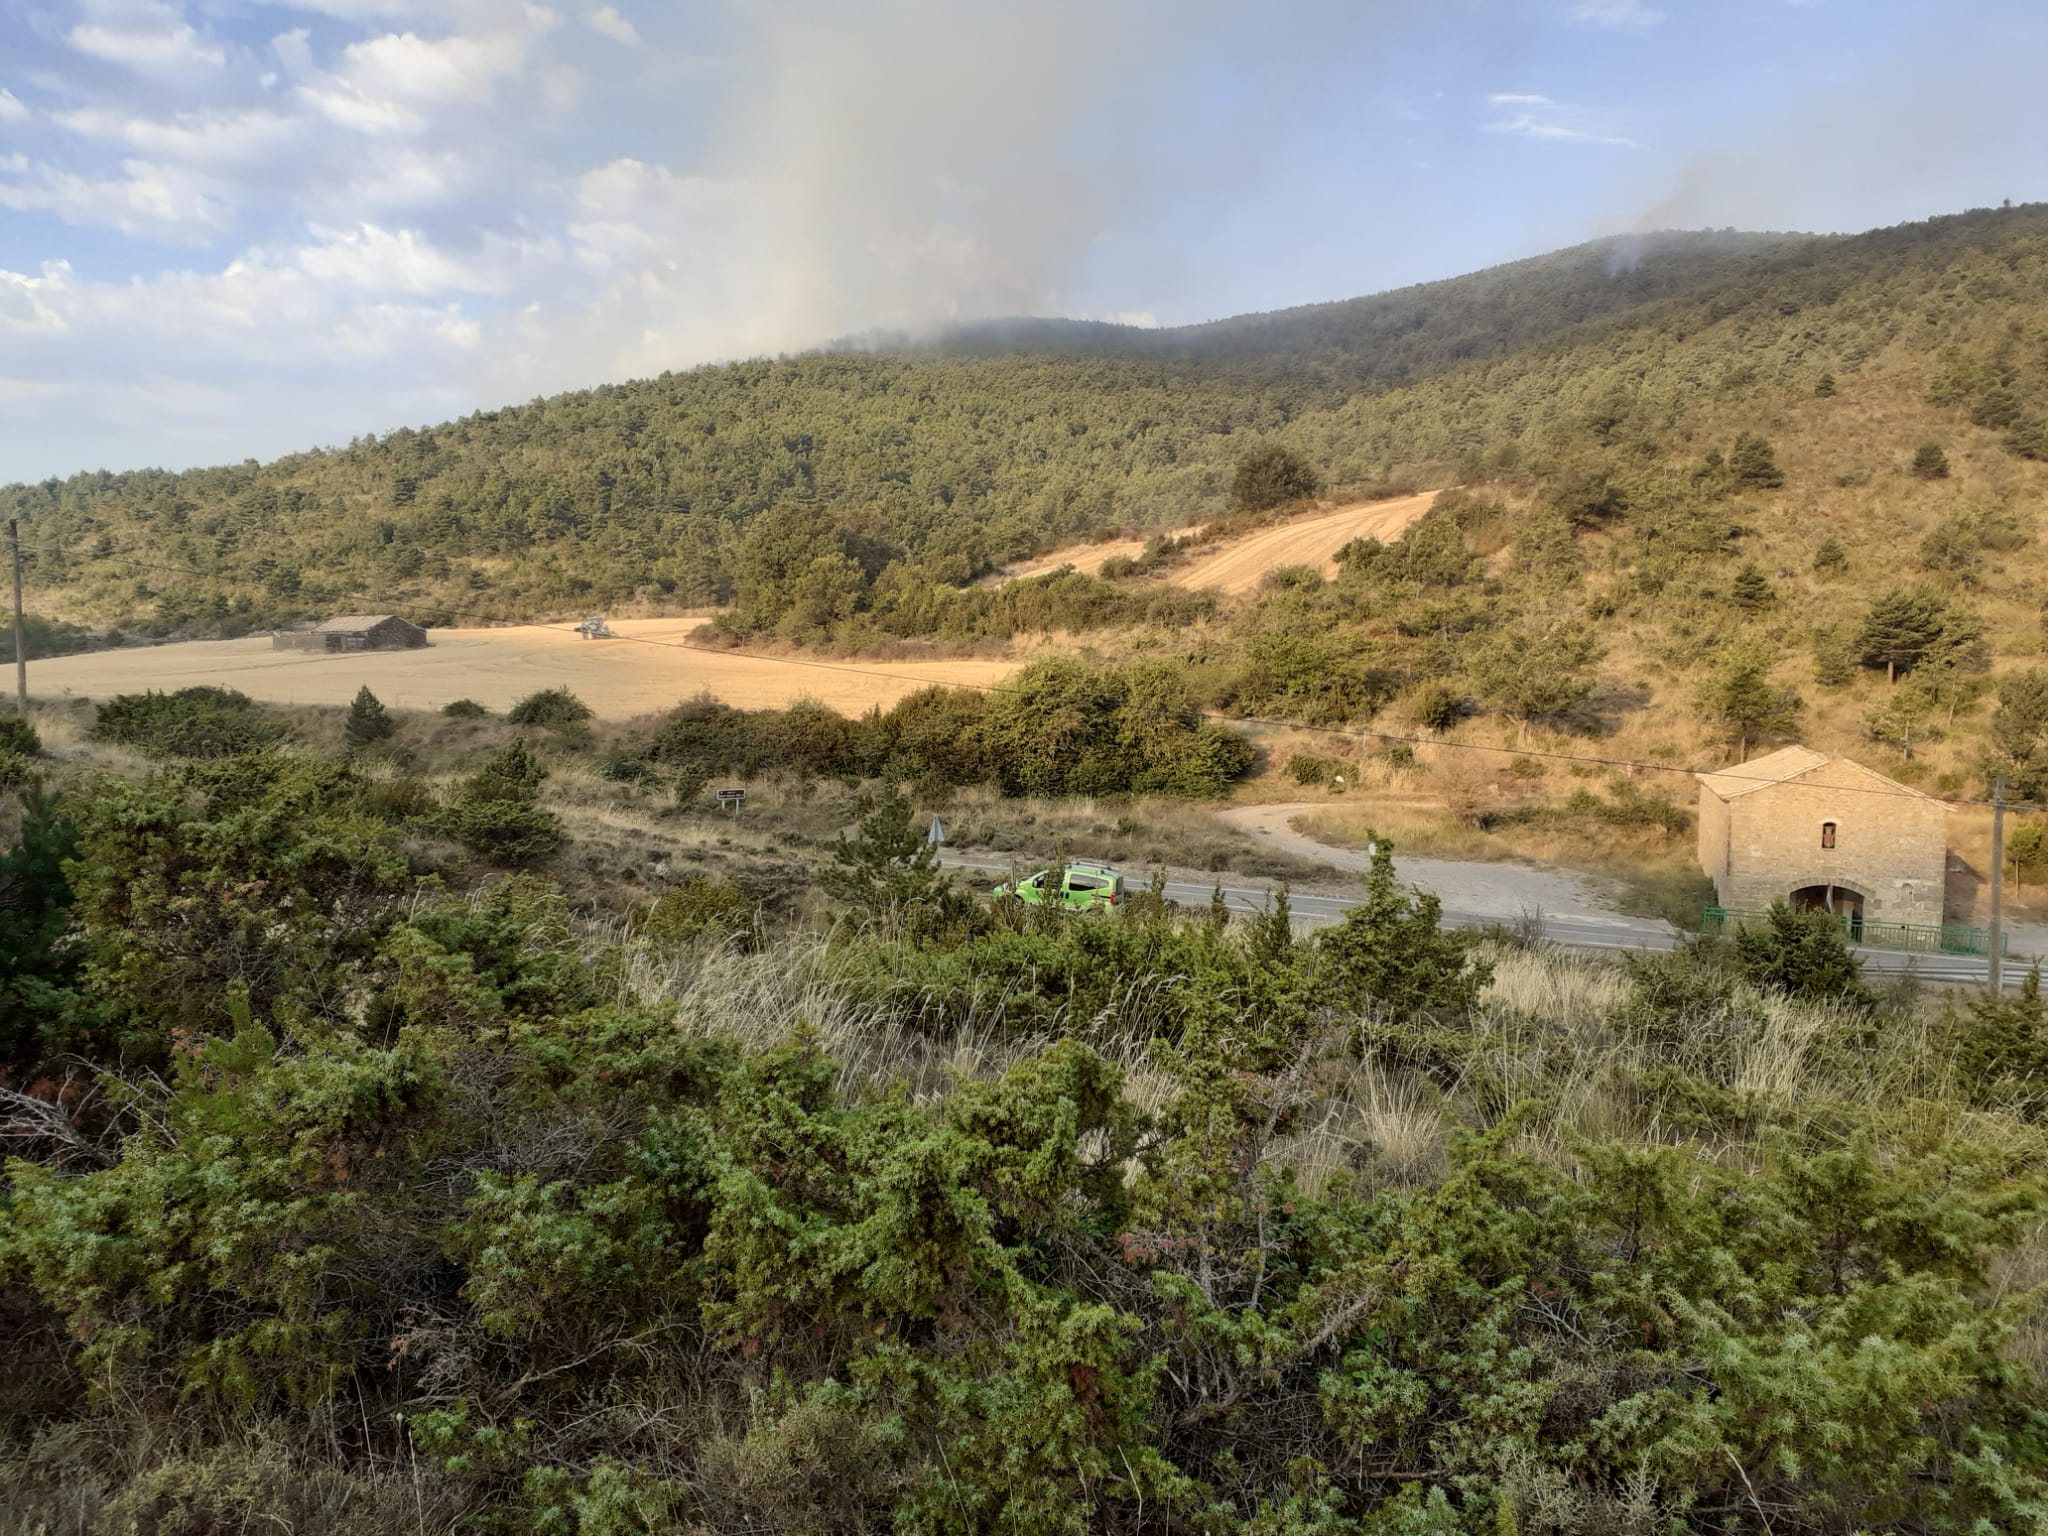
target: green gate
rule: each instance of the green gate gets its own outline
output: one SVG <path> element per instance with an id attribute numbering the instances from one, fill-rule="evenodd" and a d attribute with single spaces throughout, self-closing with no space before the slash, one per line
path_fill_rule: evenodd
<path id="1" fill-rule="evenodd" d="M 1920 925 L 1869 921 L 1838 913 L 1836 919 L 1852 945 L 1929 954 L 1988 955 L 1990 951 L 1989 929 L 1956 925 Z M 1701 932 L 1706 935 L 1726 935 L 1747 924 L 1767 922 L 1768 913 L 1732 910 L 1709 905 L 1702 913 Z M 2001 953 L 2009 953 L 2010 934 L 2002 935 Z"/>

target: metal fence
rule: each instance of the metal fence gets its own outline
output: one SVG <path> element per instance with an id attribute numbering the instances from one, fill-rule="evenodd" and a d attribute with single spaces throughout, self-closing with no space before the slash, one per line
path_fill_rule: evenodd
<path id="1" fill-rule="evenodd" d="M 1918 925 L 1869 921 L 1839 913 L 1835 917 L 1852 945 L 1929 954 L 1988 955 L 1990 951 L 1989 929 L 1956 925 Z M 1701 933 L 1722 936 L 1749 923 L 1767 922 L 1768 913 L 1733 910 L 1709 906 L 1702 912 Z M 2001 935 L 2001 954 L 2010 954 L 2010 934 Z"/>

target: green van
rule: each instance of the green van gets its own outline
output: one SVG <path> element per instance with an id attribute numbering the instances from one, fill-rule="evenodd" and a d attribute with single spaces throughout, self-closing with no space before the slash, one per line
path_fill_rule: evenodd
<path id="1" fill-rule="evenodd" d="M 1017 883 L 1013 893 L 1027 905 L 1053 904 L 1066 911 L 1079 912 L 1115 909 L 1122 902 L 1125 892 L 1124 878 L 1111 866 L 1084 861 L 1070 861 L 1057 881 L 1051 871 L 1043 871 Z M 1011 884 L 1004 883 L 993 893 L 999 898 L 1013 894 Z"/>

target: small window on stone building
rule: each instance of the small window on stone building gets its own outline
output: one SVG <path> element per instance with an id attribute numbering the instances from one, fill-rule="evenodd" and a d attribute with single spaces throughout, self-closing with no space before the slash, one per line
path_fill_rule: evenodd
<path id="1" fill-rule="evenodd" d="M 1836 848 L 1837 830 L 1837 824 L 1832 821 L 1822 823 L 1821 834 L 1821 847 L 1825 850 L 1832 850 Z"/>

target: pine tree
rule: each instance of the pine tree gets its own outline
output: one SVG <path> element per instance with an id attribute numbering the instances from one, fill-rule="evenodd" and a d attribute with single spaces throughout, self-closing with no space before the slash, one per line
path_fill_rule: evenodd
<path id="1" fill-rule="evenodd" d="M 2048 796 L 2048 669 L 2036 667 L 2009 674 L 1998 683 L 1998 706 L 1991 719 L 1986 764 L 1986 777 L 2002 774 L 2008 781 L 2008 792 L 2020 799 L 2038 800 Z"/>
<path id="2" fill-rule="evenodd" d="M 1864 666 L 1886 668 L 1888 684 L 1896 681 L 1898 672 L 1912 668 L 1940 637 L 1950 620 L 1948 605 L 1939 593 L 1925 587 L 1896 587 L 1875 598 L 1861 625 L 1855 645 Z"/>
<path id="3" fill-rule="evenodd" d="M 1365 899 L 1348 910 L 1342 923 L 1319 934 L 1315 943 L 1317 988 L 1342 1008 L 1381 1010 L 1385 1017 L 1407 1020 L 1419 1015 L 1461 1014 L 1472 1007 L 1492 976 L 1492 963 L 1473 957 L 1455 935 L 1441 931 L 1441 900 L 1433 893 L 1401 891 L 1396 881 L 1392 844 L 1377 833 L 1368 833 L 1372 854 Z"/>
<path id="4" fill-rule="evenodd" d="M 1838 634 L 1828 633 L 1817 639 L 1814 646 L 1812 675 L 1815 682 L 1822 687 L 1832 689 L 1847 687 L 1855 680 L 1856 658 L 1850 646 Z"/>
<path id="5" fill-rule="evenodd" d="M 1253 959 L 1269 966 L 1292 965 L 1297 957 L 1292 925 L 1288 886 L 1284 881 L 1272 895 L 1258 916 L 1251 922 L 1249 932 L 1249 948 Z"/>
<path id="6" fill-rule="evenodd" d="M 1925 480 L 1936 480 L 1949 478 L 1950 465 L 1942 445 L 1938 442 L 1929 440 L 1921 443 L 1916 449 L 1911 465 L 1911 473 L 1917 478 Z"/>
<path id="7" fill-rule="evenodd" d="M 1728 652 L 1712 680 L 1704 687 L 1700 701 L 1703 711 L 1735 735 L 1739 756 L 1746 758 L 1753 743 L 1769 737 L 1789 734 L 1795 729 L 1803 704 L 1795 690 L 1774 685 L 1769 677 L 1776 659 L 1766 646 L 1751 644 L 1735 646 Z"/>
<path id="8" fill-rule="evenodd" d="M 359 750 L 392 737 L 397 727 L 386 709 L 366 685 L 361 687 L 348 709 L 343 722 L 344 741 L 351 750 Z"/>
<path id="9" fill-rule="evenodd" d="M 943 906 L 949 881 L 937 858 L 938 851 L 918 824 L 909 801 L 900 790 L 890 785 L 875 795 L 860 797 L 856 834 L 832 846 L 832 866 L 820 872 L 818 883 L 825 891 L 866 917 L 898 914 L 910 906 Z"/>
<path id="10" fill-rule="evenodd" d="M 1738 571 L 1732 581 L 1730 595 L 1736 606 L 1748 612 L 1758 612 L 1775 604 L 1777 595 L 1764 573 L 1753 560 L 1745 563 Z"/>
<path id="11" fill-rule="evenodd" d="M 1757 488 L 1776 488 L 1784 485 L 1785 477 L 1775 461 L 1774 450 L 1768 440 L 1758 434 L 1745 432 L 1738 435 L 1728 457 L 1728 470 L 1739 485 Z"/>
<path id="12" fill-rule="evenodd" d="M 1814 571 L 1819 574 L 1835 575 L 1845 571 L 1847 566 L 1846 550 L 1838 538 L 1830 535 L 1817 547 L 1812 562 Z"/>
<path id="13" fill-rule="evenodd" d="M 1933 722 L 1934 701 L 1926 691 L 1915 683 L 1890 692 L 1864 715 L 1863 726 L 1870 739 L 1893 749 L 1908 759 L 1913 758 L 1916 748 L 1938 738 L 1941 732 Z"/>

